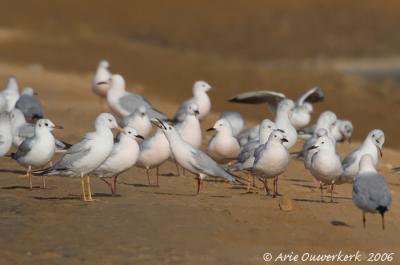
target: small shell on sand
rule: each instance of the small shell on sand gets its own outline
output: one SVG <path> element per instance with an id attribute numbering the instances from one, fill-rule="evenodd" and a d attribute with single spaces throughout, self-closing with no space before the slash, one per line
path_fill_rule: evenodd
<path id="1" fill-rule="evenodd" d="M 292 211 L 293 209 L 293 203 L 292 201 L 288 196 L 284 195 L 280 198 L 279 202 L 279 206 L 282 211 Z"/>

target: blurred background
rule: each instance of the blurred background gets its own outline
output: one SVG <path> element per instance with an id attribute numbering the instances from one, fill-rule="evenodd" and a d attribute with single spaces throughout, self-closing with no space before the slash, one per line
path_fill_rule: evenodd
<path id="1" fill-rule="evenodd" d="M 5 64 L 31 66 L 45 70 L 89 76 L 93 73 L 99 60 L 105 58 L 111 62 L 111 70 L 122 74 L 126 77 L 128 90 L 140 92 L 151 100 L 158 99 L 177 103 L 191 96 L 191 88 L 194 81 L 204 79 L 216 88 L 211 94 L 216 112 L 224 110 L 239 110 L 248 118 L 255 121 L 263 119 L 268 113 L 265 106 L 232 105 L 225 100 L 240 92 L 263 89 L 280 91 L 291 97 L 297 97 L 305 90 L 318 85 L 326 92 L 326 103 L 318 104 L 314 119 L 318 117 L 318 111 L 329 109 L 335 111 L 340 118 L 352 120 L 355 127 L 355 138 L 360 141 L 372 128 L 380 128 L 386 131 L 388 146 L 400 147 L 400 140 L 395 139 L 399 134 L 400 76 L 400 2 L 393 0 L 378 1 L 368 0 L 334 1 L 301 0 L 283 1 L 240 0 L 196 1 L 191 0 L 119 1 L 87 0 L 83 1 L 3 1 L 0 19 L 0 63 Z M 81 90 L 90 90 L 90 82 L 81 85 Z M 57 83 L 52 89 L 57 90 Z M 96 100 L 94 96 L 88 100 Z"/>

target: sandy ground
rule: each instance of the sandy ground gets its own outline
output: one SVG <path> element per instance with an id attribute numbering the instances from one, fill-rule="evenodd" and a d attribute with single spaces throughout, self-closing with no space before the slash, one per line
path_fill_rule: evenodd
<path id="1" fill-rule="evenodd" d="M 27 188 L 28 180 L 21 175 L 23 169 L 8 158 L 0 158 L 0 264 L 268 264 L 262 260 L 262 254 L 269 251 L 273 254 L 310 251 L 316 253 L 334 254 L 340 250 L 350 254 L 360 249 L 364 256 L 371 251 L 396 252 L 394 264 L 398 264 L 400 257 L 400 229 L 397 225 L 400 215 L 399 197 L 400 187 L 399 176 L 390 172 L 391 167 L 398 164 L 400 153 L 386 147 L 380 169 L 387 178 L 393 197 L 393 206 L 386 218 L 387 229 L 382 232 L 379 216 L 368 216 L 367 231 L 362 228 L 361 213 L 351 202 L 351 185 L 338 186 L 334 203 L 319 203 L 319 190 L 313 189 L 313 181 L 300 161 L 291 161 L 288 171 L 280 178 L 280 191 L 293 200 L 293 210 L 289 212 L 280 211 L 279 198 L 273 199 L 260 192 L 245 194 L 245 188 L 214 180 L 208 180 L 202 194 L 195 196 L 195 181 L 193 176 L 174 176 L 175 166 L 168 162 L 161 167 L 162 176 L 160 180 L 161 187 L 148 186 L 144 171 L 133 167 L 118 179 L 118 197 L 110 197 L 108 187 L 98 179 L 93 180 L 95 203 L 85 203 L 80 200 L 80 180 L 58 177 L 48 178 L 48 190 L 39 189 L 40 178 L 33 179 L 35 187 L 31 192 Z M 66 130 L 55 132 L 61 139 L 74 143 L 86 132 L 93 129 L 93 121 L 101 108 L 89 89 L 90 75 L 66 74 L 44 70 L 37 66 L 22 67 L 0 64 L 0 80 L 10 73 L 16 73 L 21 84 L 30 84 L 36 88 L 50 119 L 64 126 Z M 162 110 L 172 114 L 178 105 L 150 94 L 149 99 Z M 356 142 L 350 145 L 344 144 L 339 147 L 341 154 L 345 154 L 357 146 Z M 217 114 L 213 113 L 204 123 L 204 129 L 214 121 Z"/>

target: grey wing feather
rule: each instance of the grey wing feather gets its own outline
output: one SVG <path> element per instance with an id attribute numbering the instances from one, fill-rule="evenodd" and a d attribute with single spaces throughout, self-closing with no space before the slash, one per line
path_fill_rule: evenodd
<path id="1" fill-rule="evenodd" d="M 19 109 L 22 111 L 26 118 L 30 119 L 35 118 L 42 118 L 43 116 L 43 111 L 42 107 L 40 103 L 34 96 L 26 95 L 22 95 L 18 100 L 16 103 L 15 108 Z"/>
<path id="2" fill-rule="evenodd" d="M 134 93 L 127 93 L 118 100 L 120 104 L 127 112 L 132 113 L 139 107 L 142 106 L 146 107 L 148 115 L 151 118 L 156 118 L 164 120 L 167 119 L 167 115 L 166 115 L 153 107 L 149 101 L 142 96 Z"/>
<path id="3" fill-rule="evenodd" d="M 369 175 L 365 175 L 361 178 L 357 177 L 353 185 L 353 199 L 358 206 L 364 208 L 371 210 L 377 210 L 378 207 L 381 206 L 389 208 L 392 200 L 391 195 L 383 176 L 377 175 L 373 173 Z"/>
<path id="4" fill-rule="evenodd" d="M 352 152 L 347 156 L 346 156 L 344 160 L 343 159 L 342 164 L 343 170 L 345 170 L 357 161 L 357 157 L 356 152 L 357 150 Z"/>
<path id="5" fill-rule="evenodd" d="M 27 138 L 35 136 L 34 135 L 34 125 L 29 123 L 25 123 L 27 124 L 22 125 L 19 130 L 18 132 L 18 136 L 23 138 Z"/>
<path id="6" fill-rule="evenodd" d="M 194 102 L 194 99 L 192 98 L 188 100 L 187 100 L 183 103 L 182 104 L 177 111 L 174 117 L 174 122 L 182 122 L 184 119 L 185 118 L 188 105 Z"/>
<path id="7" fill-rule="evenodd" d="M 29 153 L 32 147 L 33 142 L 33 138 L 27 138 L 19 145 L 17 150 L 16 153 L 13 153 L 12 156 L 13 159 L 17 160 L 22 157 Z"/>
<path id="8" fill-rule="evenodd" d="M 276 92 L 270 91 L 255 91 L 253 92 L 248 92 L 240 94 L 230 99 L 229 98 L 229 102 L 240 103 L 252 104 L 256 104 L 267 103 L 270 110 L 275 114 L 278 104 L 287 97 L 284 94 Z"/>
<path id="9" fill-rule="evenodd" d="M 266 147 L 266 144 L 263 144 L 259 146 L 255 149 L 254 153 L 255 161 L 254 159 L 254 164 L 256 164 L 261 157 L 261 156 L 264 151 Z"/>
<path id="10" fill-rule="evenodd" d="M 89 134 L 87 134 L 81 141 L 76 144 L 72 145 L 66 152 L 60 160 L 56 162 L 56 164 L 52 167 L 55 169 L 65 169 L 72 165 L 75 161 L 79 160 L 83 157 L 87 155 L 91 149 L 89 145 L 88 144 L 91 139 Z"/>
<path id="11" fill-rule="evenodd" d="M 209 176 L 222 177 L 226 179 L 231 182 L 236 180 L 236 178 L 232 175 L 226 171 L 207 155 L 203 152 L 199 150 L 194 150 L 193 149 L 192 154 L 195 158 L 193 161 L 192 166 L 198 170 Z"/>
<path id="12" fill-rule="evenodd" d="M 300 97 L 297 102 L 297 105 L 301 106 L 302 105 L 306 102 L 312 103 L 316 103 L 324 100 L 324 94 L 321 88 L 317 87 L 316 87 L 309 90 Z"/>

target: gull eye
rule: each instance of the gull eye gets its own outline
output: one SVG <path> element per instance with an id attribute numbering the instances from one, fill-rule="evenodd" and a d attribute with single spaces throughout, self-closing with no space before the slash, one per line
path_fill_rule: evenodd
<path id="1" fill-rule="evenodd" d="M 129 134 L 131 134 L 131 131 L 128 131 Z"/>
<path id="2" fill-rule="evenodd" d="M 375 134 L 373 134 L 372 137 L 375 138 Z"/>
<path id="3" fill-rule="evenodd" d="M 268 126 L 269 129 L 271 129 L 271 126 Z"/>
<path id="4" fill-rule="evenodd" d="M 112 119 L 108 119 L 109 122 L 112 122 Z"/>
<path id="5" fill-rule="evenodd" d="M 48 126 L 48 123 L 45 123 L 45 126 Z"/>
<path id="6" fill-rule="evenodd" d="M 321 144 L 324 144 L 324 142 L 321 142 Z"/>

